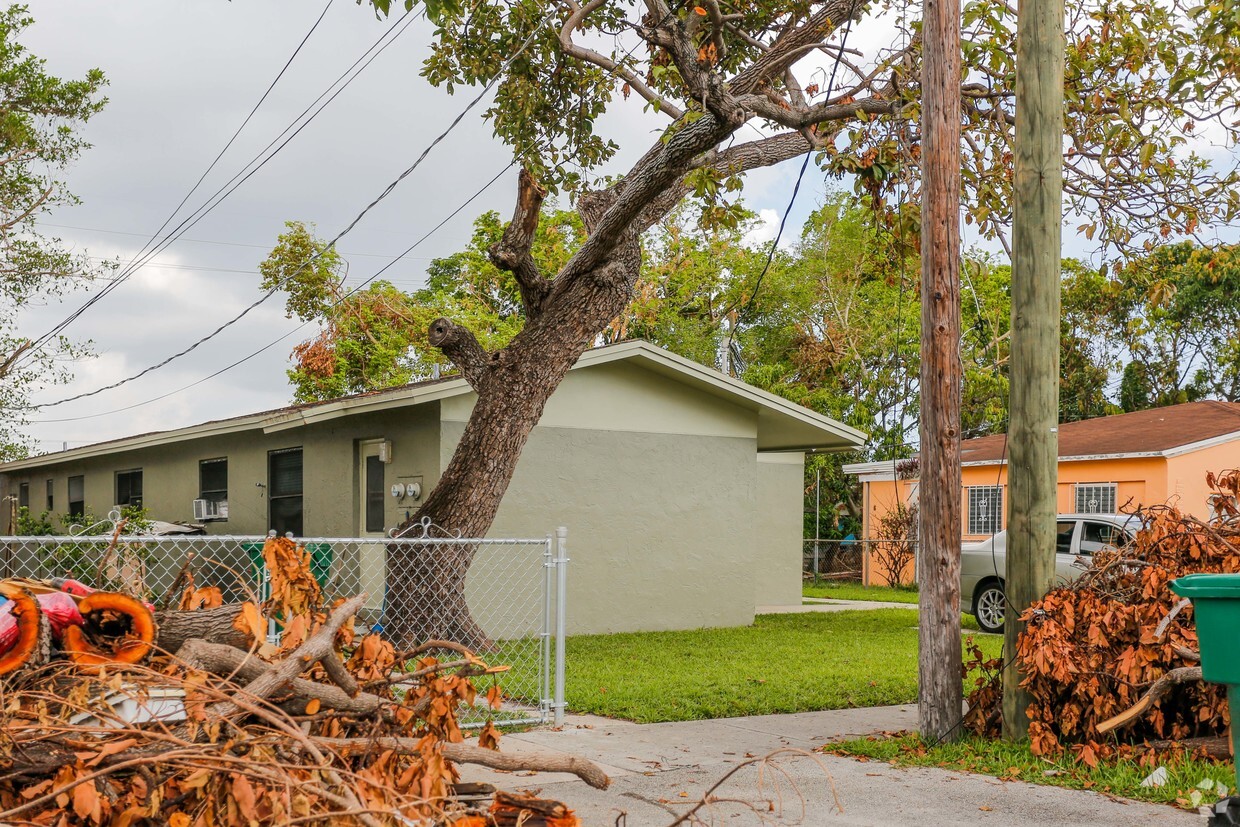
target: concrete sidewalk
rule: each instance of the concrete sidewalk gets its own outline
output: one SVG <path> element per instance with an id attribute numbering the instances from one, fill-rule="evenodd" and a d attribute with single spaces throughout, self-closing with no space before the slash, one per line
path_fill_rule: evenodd
<path id="1" fill-rule="evenodd" d="M 741 768 L 714 796 L 721 800 L 697 814 L 709 823 L 840 825 L 994 825 L 998 827 L 1041 827 L 1045 825 L 1201 825 L 1201 818 L 1169 807 L 1114 800 L 1092 792 L 1066 790 L 930 768 L 898 769 L 883 763 L 805 753 L 829 741 L 916 727 L 916 706 L 901 706 L 644 725 L 587 716 L 570 716 L 562 730 L 543 729 L 502 737 L 501 752 L 559 752 L 580 755 L 599 763 L 614 781 L 607 791 L 596 791 L 570 775 L 538 773 L 502 773 L 471 766 L 462 767 L 464 781 L 485 781 L 507 790 L 541 790 L 542 795 L 564 801 L 578 811 L 585 824 L 660 827 L 686 812 L 710 787 L 740 763 L 786 749 L 773 765 Z"/>

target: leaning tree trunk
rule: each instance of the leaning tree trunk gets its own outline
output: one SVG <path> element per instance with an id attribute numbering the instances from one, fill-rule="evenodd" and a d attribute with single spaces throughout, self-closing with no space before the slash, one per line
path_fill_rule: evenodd
<path id="1" fill-rule="evenodd" d="M 479 397 L 449 464 L 412 522 L 425 520 L 466 538 L 483 537 L 490 528 L 528 437 L 541 416 L 548 399 L 578 359 L 610 321 L 624 309 L 640 270 L 640 252 L 635 233 L 627 232 L 610 256 L 584 277 L 571 280 L 541 281 L 542 293 L 527 279 L 525 284 L 528 321 L 522 332 L 501 352 L 486 354 L 468 331 L 443 318 L 432 324 L 429 340 L 457 363 Z M 475 649 L 488 649 L 492 642 L 473 617 L 465 598 L 465 583 L 476 549 L 472 545 L 450 546 L 389 546 L 385 630 L 399 649 L 427 639 L 451 640 Z M 532 181 L 524 173 L 517 214 L 502 242 L 520 247 L 523 241 L 514 239 L 531 213 L 534 220 L 524 226 L 531 240 L 541 199 Z M 614 194 L 583 197 L 580 207 L 587 226 L 592 226 Z M 507 254 L 502 247 L 491 252 L 493 258 Z"/>
<path id="2" fill-rule="evenodd" d="M 492 262 L 515 276 L 525 311 L 526 326 L 507 347 L 493 353 L 485 352 L 472 333 L 444 318 L 433 322 L 427 339 L 456 365 L 479 397 L 448 467 L 413 521 L 425 520 L 464 537 L 483 537 L 491 525 L 530 432 L 537 423 L 549 397 L 579 357 L 628 303 L 641 268 L 640 233 L 667 214 L 689 191 L 683 180 L 689 170 L 709 166 L 729 174 L 793 157 L 814 146 L 810 138 L 798 132 L 719 152 L 719 144 L 743 125 L 749 116 L 718 78 L 703 77 L 695 50 L 681 31 L 677 64 L 700 85 L 708 111 L 652 147 L 625 177 L 604 191 L 583 193 L 577 202 L 588 236 L 567 264 L 551 279 L 541 273 L 531 253 L 545 192 L 524 169 L 520 177 L 516 212 L 500 240 L 487 251 Z M 475 648 L 485 648 L 490 642 L 471 614 L 464 595 L 473 548 L 444 553 L 439 547 L 415 548 L 391 546 L 388 555 L 386 630 L 399 647 L 428 638 L 448 638 Z M 807 38 L 820 33 L 817 23 L 801 34 Z"/>

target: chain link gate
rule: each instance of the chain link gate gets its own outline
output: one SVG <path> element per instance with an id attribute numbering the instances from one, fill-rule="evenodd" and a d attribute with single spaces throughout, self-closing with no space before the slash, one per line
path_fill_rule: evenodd
<path id="1" fill-rule="evenodd" d="M 393 607 L 412 592 L 433 593 L 433 583 L 392 567 L 413 559 L 458 560 L 465 608 L 493 645 L 478 655 L 492 665 L 509 665 L 509 671 L 489 677 L 501 685 L 505 701 L 500 710 L 491 713 L 481 695 L 478 709 L 462 714 L 462 726 L 481 726 L 489 716 L 499 725 L 562 722 L 564 711 L 564 643 L 567 552 L 565 528 L 540 539 L 436 537 L 430 524 L 418 524 L 403 536 L 355 538 L 297 538 L 310 554 L 312 571 L 329 600 L 365 592 L 369 596 L 357 619 L 361 631 L 378 631 L 391 624 Z M 0 576 L 47 580 L 70 577 L 96 588 L 139 595 L 162 609 L 178 605 L 181 574 L 191 572 L 197 585 L 217 585 L 227 603 L 265 600 L 270 588 L 261 552 L 266 536 L 120 536 L 114 545 L 110 534 L 86 536 L 0 536 Z M 425 569 L 429 576 L 443 575 L 443 565 Z M 393 584 L 406 584 L 404 593 L 393 591 Z M 279 636 L 274 619 L 269 633 Z"/>

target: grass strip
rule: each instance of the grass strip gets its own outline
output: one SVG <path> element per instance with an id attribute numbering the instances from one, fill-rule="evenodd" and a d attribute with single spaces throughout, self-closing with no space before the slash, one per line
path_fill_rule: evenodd
<path id="1" fill-rule="evenodd" d="M 917 614 L 904 609 L 876 610 L 758 616 L 752 626 L 700 630 L 573 636 L 567 639 L 567 706 L 573 711 L 650 723 L 912 703 L 917 698 Z M 978 635 L 978 642 L 988 654 L 997 655 L 1003 642 L 999 636 Z M 501 655 L 493 661 L 512 664 Z"/>
<path id="2" fill-rule="evenodd" d="M 844 583 L 820 582 L 819 584 L 807 583 L 803 584 L 803 597 L 848 600 L 892 602 L 915 604 L 918 602 L 918 591 L 913 588 L 895 588 L 888 586 L 866 586 L 856 583 Z"/>
<path id="3" fill-rule="evenodd" d="M 1138 760 L 1130 758 L 1101 758 L 1091 767 L 1070 752 L 1052 759 L 1033 755 L 1027 742 L 1006 742 L 970 736 L 954 742 L 929 747 L 918 734 L 902 734 L 887 738 L 869 738 L 829 744 L 824 752 L 867 760 L 880 760 L 899 766 L 933 767 L 994 776 L 1002 780 L 1015 780 L 1074 789 L 1082 789 L 1135 800 L 1174 805 L 1195 811 L 1197 803 L 1211 804 L 1220 797 L 1219 791 L 1235 783 L 1231 763 L 1172 756 L 1144 756 Z M 1167 782 L 1162 786 L 1141 786 L 1141 782 L 1160 765 L 1167 767 Z M 1202 781 L 1212 782 L 1213 790 L 1204 791 Z"/>

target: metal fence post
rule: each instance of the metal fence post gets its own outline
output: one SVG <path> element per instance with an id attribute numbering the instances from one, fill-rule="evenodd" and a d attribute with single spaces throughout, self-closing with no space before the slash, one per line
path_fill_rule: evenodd
<path id="1" fill-rule="evenodd" d="M 567 584 L 567 565 L 569 561 L 567 554 L 567 527 L 557 527 L 556 536 L 557 555 L 555 560 L 557 580 L 556 591 L 556 618 L 554 700 L 552 705 L 554 712 L 554 725 L 558 727 L 563 725 L 566 707 L 565 696 L 565 651 Z"/>
<path id="2" fill-rule="evenodd" d="M 551 693 L 552 603 L 554 586 L 553 571 L 556 566 L 554 555 L 555 539 L 552 533 L 547 533 L 544 554 L 543 627 L 540 636 L 540 655 L 541 659 L 540 680 L 540 710 L 544 724 L 553 711 L 554 699 Z"/>

